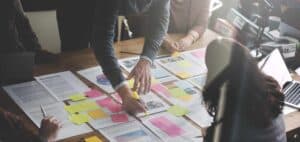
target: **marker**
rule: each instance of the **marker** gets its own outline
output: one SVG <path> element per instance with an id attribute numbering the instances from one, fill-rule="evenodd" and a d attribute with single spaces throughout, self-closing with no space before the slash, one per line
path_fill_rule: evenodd
<path id="1" fill-rule="evenodd" d="M 41 110 L 44 118 L 45 118 L 47 114 L 46 113 L 42 105 L 40 105 Z"/>

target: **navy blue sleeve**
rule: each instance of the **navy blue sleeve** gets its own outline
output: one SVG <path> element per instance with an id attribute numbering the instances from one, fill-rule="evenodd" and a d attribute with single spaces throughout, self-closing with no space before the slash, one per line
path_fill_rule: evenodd
<path id="1" fill-rule="evenodd" d="M 114 32 L 116 21 L 118 16 L 119 0 L 97 0 L 96 5 L 95 14 L 92 37 L 91 44 L 92 47 L 95 53 L 95 55 L 99 63 L 102 67 L 104 73 L 110 81 L 113 87 L 115 87 L 124 81 L 125 79 L 122 73 L 116 57 L 115 58 L 114 50 L 113 46 Z"/>

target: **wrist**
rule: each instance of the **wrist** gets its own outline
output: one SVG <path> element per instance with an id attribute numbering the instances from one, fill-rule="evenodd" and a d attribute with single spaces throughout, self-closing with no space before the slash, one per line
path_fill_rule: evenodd
<path id="1" fill-rule="evenodd" d="M 123 99 L 127 97 L 130 96 L 131 92 L 131 90 L 127 84 L 122 85 L 124 86 L 119 87 L 116 91 L 122 99 L 123 100 L 125 100 Z"/>

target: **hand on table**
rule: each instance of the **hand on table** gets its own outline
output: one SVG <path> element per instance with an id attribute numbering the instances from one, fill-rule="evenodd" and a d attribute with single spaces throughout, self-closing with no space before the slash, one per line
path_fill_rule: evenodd
<path id="1" fill-rule="evenodd" d="M 175 43 L 175 47 L 177 50 L 178 51 L 182 51 L 186 50 L 186 48 L 190 47 L 193 43 L 193 38 L 189 36 L 187 36 L 183 38 L 176 42 Z"/>
<path id="2" fill-rule="evenodd" d="M 59 129 L 62 127 L 61 123 L 56 119 L 53 117 L 47 117 L 43 119 L 41 123 L 41 128 L 39 129 L 39 133 L 40 137 L 47 141 L 48 142 L 55 142 Z"/>
<path id="3" fill-rule="evenodd" d="M 133 89 L 134 91 L 138 90 L 138 94 L 145 94 L 149 92 L 150 92 L 151 84 L 151 66 L 149 61 L 145 59 L 140 59 L 136 66 L 134 68 L 131 72 L 128 77 L 128 80 L 132 79 L 133 77 L 134 81 L 134 85 Z"/>
<path id="4" fill-rule="evenodd" d="M 132 92 L 130 88 L 126 85 L 123 86 L 117 90 L 118 94 L 121 96 L 122 100 L 122 106 L 124 110 L 131 114 L 135 114 L 141 112 L 145 112 L 146 110 L 144 105 L 140 102 L 132 97 Z"/>

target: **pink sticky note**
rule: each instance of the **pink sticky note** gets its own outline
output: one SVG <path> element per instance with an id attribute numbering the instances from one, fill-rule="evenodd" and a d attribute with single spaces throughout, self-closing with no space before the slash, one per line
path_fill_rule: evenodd
<path id="1" fill-rule="evenodd" d="M 117 113 L 122 111 L 122 107 L 121 104 L 119 104 L 115 102 L 112 101 L 106 106 L 108 110 L 109 110 L 113 113 Z"/>
<path id="2" fill-rule="evenodd" d="M 156 93 L 165 95 L 166 97 L 170 97 L 171 95 L 171 94 L 166 87 L 160 84 L 154 84 L 156 85 L 152 85 L 151 90 L 155 92 Z"/>
<path id="3" fill-rule="evenodd" d="M 183 134 L 184 132 L 184 130 L 183 130 L 178 126 L 166 118 L 162 116 L 160 117 L 154 118 L 149 121 L 155 126 L 160 129 L 168 135 L 168 136 L 173 137 L 179 136 Z"/>
<path id="4" fill-rule="evenodd" d="M 118 123 L 128 122 L 129 121 L 128 118 L 127 114 L 114 114 L 110 116 L 112 117 L 111 118 L 113 122 Z"/>
<path id="5" fill-rule="evenodd" d="M 86 96 L 90 98 L 95 98 L 103 95 L 100 91 L 93 89 L 87 92 L 85 92 Z"/>
<path id="6" fill-rule="evenodd" d="M 204 59 L 205 57 L 205 50 L 200 50 L 190 53 L 197 58 L 200 59 Z"/>
<path id="7" fill-rule="evenodd" d="M 98 100 L 95 102 L 99 105 L 103 107 L 106 107 L 112 102 L 114 101 L 110 98 L 106 98 L 104 99 Z"/>

